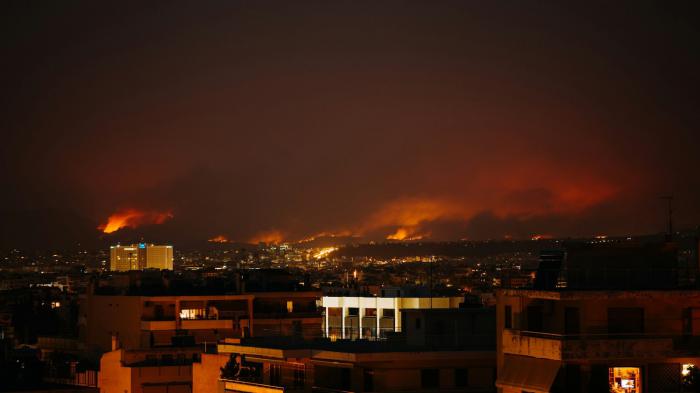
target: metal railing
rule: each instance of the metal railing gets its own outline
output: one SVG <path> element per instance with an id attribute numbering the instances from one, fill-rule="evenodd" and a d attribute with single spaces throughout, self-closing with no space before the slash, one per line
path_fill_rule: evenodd
<path id="1" fill-rule="evenodd" d="M 593 333 L 589 332 L 572 334 L 570 333 L 565 334 L 513 329 L 506 329 L 509 333 L 519 336 L 554 340 L 565 341 L 582 341 L 605 340 L 632 340 L 636 341 L 643 340 L 668 340 L 672 345 L 672 349 L 680 351 L 687 350 L 691 350 L 696 351 L 700 350 L 700 336 L 696 336 L 689 334 L 680 334 L 676 332 L 632 333 Z"/>

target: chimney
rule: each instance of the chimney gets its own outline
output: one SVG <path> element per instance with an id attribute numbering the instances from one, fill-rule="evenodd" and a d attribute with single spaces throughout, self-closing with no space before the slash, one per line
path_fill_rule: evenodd
<path id="1" fill-rule="evenodd" d="M 120 344 L 119 340 L 118 333 L 113 333 L 111 337 L 111 347 L 112 351 L 114 351 L 118 349 L 120 349 Z"/>

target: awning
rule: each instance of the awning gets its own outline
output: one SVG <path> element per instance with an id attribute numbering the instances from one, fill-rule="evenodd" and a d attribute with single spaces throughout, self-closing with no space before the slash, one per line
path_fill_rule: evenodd
<path id="1" fill-rule="evenodd" d="M 549 392 L 561 366 L 561 361 L 530 357 L 511 355 L 505 355 L 503 367 L 499 374 L 496 382 L 496 386 L 501 388 L 508 387 L 515 387 L 524 390 L 542 392 Z"/>

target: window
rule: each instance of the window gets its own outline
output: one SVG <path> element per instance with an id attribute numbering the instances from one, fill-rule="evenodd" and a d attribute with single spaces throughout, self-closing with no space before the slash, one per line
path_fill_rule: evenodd
<path id="1" fill-rule="evenodd" d="M 439 369 L 421 369 L 421 387 L 425 389 L 432 388 L 439 388 Z"/>
<path id="2" fill-rule="evenodd" d="M 512 308 L 509 304 L 504 307 L 504 320 L 505 328 L 508 329 L 512 329 Z"/>
<path id="3" fill-rule="evenodd" d="M 395 316 L 394 309 L 383 309 L 382 311 L 382 315 L 383 317 L 392 318 Z"/>
<path id="4" fill-rule="evenodd" d="M 421 320 L 420 318 L 416 318 L 415 321 L 415 329 L 421 329 Z"/>
<path id="5" fill-rule="evenodd" d="M 608 308 L 608 333 L 613 334 L 644 333 L 644 308 Z"/>
<path id="6" fill-rule="evenodd" d="M 340 383 L 340 389 L 343 390 L 350 390 L 351 388 L 351 375 L 350 371 L 352 371 L 348 368 L 344 368 L 340 369 L 341 374 Z"/>
<path id="7" fill-rule="evenodd" d="M 293 301 L 289 300 L 286 303 L 286 308 L 288 313 L 293 313 L 293 309 L 294 309 L 293 305 Z"/>
<path id="8" fill-rule="evenodd" d="M 543 312 L 541 306 L 527 306 L 527 330 L 535 332 L 541 332 L 543 329 Z"/>
<path id="9" fill-rule="evenodd" d="M 371 369 L 364 369 L 363 372 L 364 391 L 366 392 L 370 392 L 374 391 L 374 371 Z"/>
<path id="10" fill-rule="evenodd" d="M 281 381 L 281 365 L 275 364 L 270 364 L 269 376 L 270 380 L 270 385 L 272 385 L 279 386 L 279 385 Z"/>
<path id="11" fill-rule="evenodd" d="M 682 383 L 683 367 L 680 363 L 657 363 L 655 364 L 649 364 L 645 370 L 647 371 L 646 380 L 647 384 L 646 391 L 663 393 L 668 392 L 678 392 Z M 686 391 L 693 391 L 691 390 L 683 390 Z"/>
<path id="12" fill-rule="evenodd" d="M 456 368 L 454 371 L 454 379 L 455 387 L 467 387 L 468 385 L 468 369 L 464 368 Z"/>
<path id="13" fill-rule="evenodd" d="M 580 323 L 579 308 L 575 307 L 565 307 L 565 334 L 570 335 L 576 335 L 580 333 Z"/>
<path id="14" fill-rule="evenodd" d="M 609 384 L 611 391 L 615 391 L 620 390 L 626 393 L 641 393 L 641 383 L 640 368 L 634 367 L 613 367 L 609 369 Z"/>
<path id="15" fill-rule="evenodd" d="M 564 391 L 568 393 L 580 393 L 582 386 L 581 369 L 580 365 L 576 364 L 566 364 L 564 366 L 563 375 L 564 379 L 563 383 Z"/>
<path id="16" fill-rule="evenodd" d="M 299 367 L 301 368 L 295 368 L 294 371 L 294 387 L 297 388 L 303 388 L 305 384 L 305 370 L 304 366 Z"/>
<path id="17" fill-rule="evenodd" d="M 201 308 L 193 308 L 191 309 L 182 309 L 180 312 L 180 319 L 184 319 L 188 320 L 195 319 L 204 319 L 206 314 L 205 309 Z"/>

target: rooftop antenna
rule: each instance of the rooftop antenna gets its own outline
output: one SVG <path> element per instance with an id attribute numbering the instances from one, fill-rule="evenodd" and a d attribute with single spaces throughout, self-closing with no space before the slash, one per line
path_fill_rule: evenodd
<path id="1" fill-rule="evenodd" d="M 673 195 L 668 195 L 666 196 L 659 197 L 667 201 L 668 211 L 668 239 L 669 241 L 673 240 L 673 233 L 674 235 L 673 228 Z"/>

